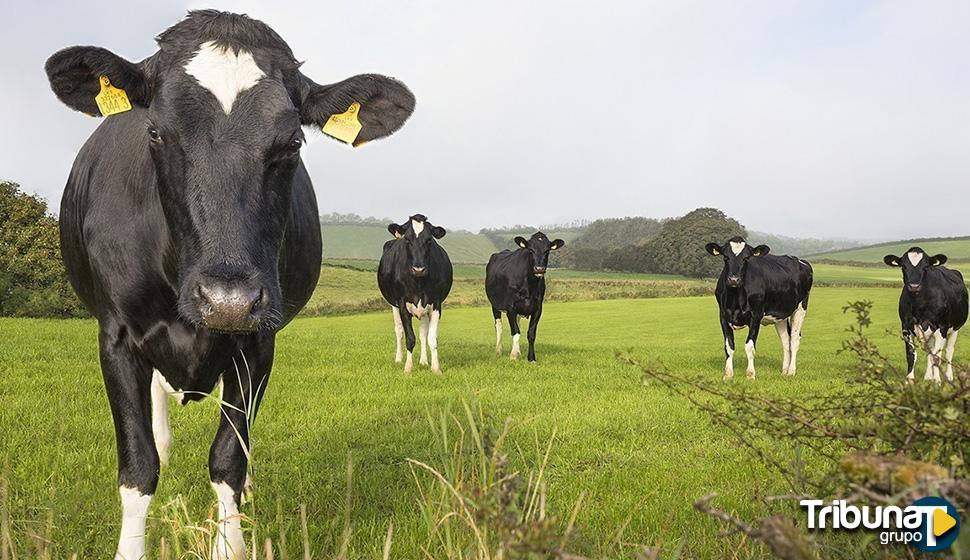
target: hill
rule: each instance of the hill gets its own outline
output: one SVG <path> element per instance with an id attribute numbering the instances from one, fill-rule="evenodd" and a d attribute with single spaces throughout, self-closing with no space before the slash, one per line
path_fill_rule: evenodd
<path id="1" fill-rule="evenodd" d="M 810 255 L 813 260 L 827 260 L 849 262 L 868 263 L 881 265 L 884 256 L 891 253 L 899 255 L 915 246 L 919 246 L 929 253 L 934 254 L 941 253 L 945 254 L 953 261 L 970 261 L 970 236 L 965 237 L 913 239 L 873 245 L 838 251 Z"/>

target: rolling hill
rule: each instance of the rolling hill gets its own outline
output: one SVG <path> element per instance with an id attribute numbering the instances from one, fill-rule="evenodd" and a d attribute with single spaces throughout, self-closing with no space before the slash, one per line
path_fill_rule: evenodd
<path id="1" fill-rule="evenodd" d="M 948 238 L 933 238 L 909 240 L 879 244 L 832 252 L 810 255 L 811 261 L 826 260 L 881 265 L 884 256 L 891 253 L 898 255 L 904 253 L 911 247 L 918 246 L 931 254 L 944 253 L 954 262 L 970 262 L 970 236 L 966 237 Z"/>

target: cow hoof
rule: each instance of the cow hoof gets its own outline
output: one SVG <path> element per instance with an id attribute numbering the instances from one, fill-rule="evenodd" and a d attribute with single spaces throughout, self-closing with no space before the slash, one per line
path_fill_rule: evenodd
<path id="1" fill-rule="evenodd" d="M 253 500 L 253 489 L 252 480 L 249 474 L 247 474 L 244 485 L 243 490 L 241 494 L 240 499 L 241 504 L 246 504 Z"/>
<path id="2" fill-rule="evenodd" d="M 402 363 L 403 361 L 403 357 L 401 356 L 396 356 L 395 359 L 395 363 Z"/>
<path id="3" fill-rule="evenodd" d="M 748 380 L 752 381 L 756 379 L 755 378 L 756 375 L 754 371 L 748 371 L 746 376 Z"/>
<path id="4" fill-rule="evenodd" d="M 722 378 L 723 381 L 729 381 L 733 380 L 733 373 L 725 373 Z"/>
<path id="5" fill-rule="evenodd" d="M 442 373 L 441 368 L 437 366 L 431 368 L 431 372 L 434 374 L 441 375 Z"/>

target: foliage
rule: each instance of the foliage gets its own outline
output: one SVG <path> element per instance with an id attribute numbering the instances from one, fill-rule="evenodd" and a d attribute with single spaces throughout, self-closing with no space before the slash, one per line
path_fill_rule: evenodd
<path id="1" fill-rule="evenodd" d="M 639 245 L 660 233 L 662 222 L 656 219 L 641 217 L 627 217 L 614 219 L 602 219 L 591 222 L 586 228 L 583 234 L 567 246 L 560 252 L 559 259 L 561 266 L 585 270 L 600 270 L 607 267 L 605 261 L 612 252 Z M 613 268 L 617 270 L 632 270 L 645 271 L 645 268 Z"/>
<path id="2" fill-rule="evenodd" d="M 380 218 L 372 216 L 363 217 L 353 213 L 343 214 L 335 212 L 320 215 L 320 221 L 321 225 L 360 225 L 385 227 L 388 223 L 396 222 L 389 218 Z"/>
<path id="3" fill-rule="evenodd" d="M 18 184 L 6 181 L 0 183 L 0 316 L 48 316 L 65 317 L 83 315 L 84 311 L 68 282 L 59 250 L 59 234 L 57 219 L 47 214 L 46 202 L 39 198 L 22 192 Z"/>

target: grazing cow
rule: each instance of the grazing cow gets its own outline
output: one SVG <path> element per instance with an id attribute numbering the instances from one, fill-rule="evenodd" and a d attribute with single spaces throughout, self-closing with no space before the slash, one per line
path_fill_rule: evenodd
<path id="1" fill-rule="evenodd" d="M 886 255 L 883 260 L 889 266 L 901 268 L 904 285 L 899 302 L 899 314 L 905 339 L 908 379 L 913 381 L 916 364 L 916 339 L 922 340 L 927 353 L 927 367 L 924 379 L 940 382 L 940 353 L 945 349 L 946 376 L 949 381 L 953 379 L 952 360 L 959 331 L 968 319 L 968 292 L 961 273 L 943 266 L 947 261 L 946 255 L 929 256 L 920 247 L 912 247 L 904 256 Z"/>
<path id="2" fill-rule="evenodd" d="M 545 290 L 545 276 L 550 251 L 561 249 L 566 243 L 561 239 L 550 241 L 543 232 L 537 232 L 528 240 L 518 235 L 513 241 L 520 248 L 514 251 L 504 250 L 491 256 L 486 269 L 486 293 L 492 307 L 496 334 L 496 355 L 502 355 L 502 331 L 501 312 L 506 312 L 512 336 L 511 360 L 516 360 L 520 355 L 520 333 L 518 316 L 531 317 L 528 332 L 528 361 L 536 362 L 535 343 L 537 328 L 541 317 Z"/>
<path id="3" fill-rule="evenodd" d="M 396 238 L 385 243 L 379 265 L 377 278 L 380 291 L 392 308 L 396 345 L 395 360 L 398 364 L 403 360 L 401 338 L 405 337 L 407 352 L 404 371 L 410 373 L 413 367 L 413 350 L 415 343 L 412 316 L 418 317 L 420 322 L 421 364 L 428 365 L 426 347 L 430 346 L 431 372 L 440 373 L 437 338 L 443 303 L 450 291 L 453 281 L 453 268 L 447 253 L 436 241 L 446 235 L 445 229 L 430 223 L 424 215 L 417 214 L 410 217 L 405 225 L 389 224 L 388 231 Z"/>
<path id="4" fill-rule="evenodd" d="M 183 404 L 206 397 L 222 381 L 220 423 L 208 456 L 209 476 L 217 497 L 219 516 L 212 554 L 214 558 L 244 558 L 245 552 L 238 507 L 246 485 L 250 426 L 266 387 L 274 356 L 275 334 L 305 305 L 317 282 L 321 260 L 321 238 L 314 190 L 299 153 L 304 141 L 301 125 L 322 126 L 354 102 L 362 126 L 353 143 L 384 137 L 401 127 L 414 108 L 414 98 L 402 83 L 377 75 L 361 75 L 330 85 L 318 85 L 302 74 L 289 46 L 265 24 L 242 15 L 196 10 L 157 37 L 158 52 L 140 62 L 132 63 L 101 47 L 72 47 L 55 53 L 45 65 L 54 94 L 70 108 L 95 116 L 109 115 L 80 150 L 67 181 L 60 212 L 61 249 L 72 286 L 99 323 L 100 362 L 116 434 L 122 519 L 116 559 L 135 560 L 145 557 L 145 521 L 162 465 L 168 461 L 171 441 L 166 400 L 170 394 Z M 114 106 L 97 104 L 99 90 L 113 92 Z"/>
<path id="5" fill-rule="evenodd" d="M 755 379 L 754 357 L 761 324 L 775 324 L 783 349 L 782 374 L 790 376 L 795 375 L 802 328 L 807 311 L 814 270 L 809 263 L 796 257 L 769 255 L 770 249 L 767 245 L 752 247 L 739 237 L 734 237 L 723 244 L 709 243 L 705 248 L 710 255 L 723 257 L 724 266 L 717 283 L 715 295 L 718 303 L 726 356 L 724 379 L 733 378 L 734 330 L 749 328 L 745 348 L 747 359 L 747 378 Z"/>

